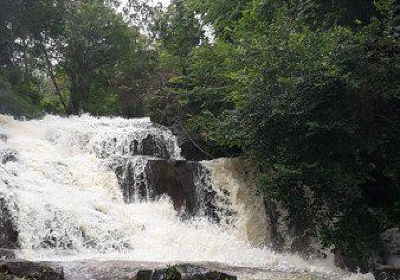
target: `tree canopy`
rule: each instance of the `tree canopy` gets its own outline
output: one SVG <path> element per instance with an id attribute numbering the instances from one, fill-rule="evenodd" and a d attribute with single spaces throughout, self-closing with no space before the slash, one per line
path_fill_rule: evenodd
<path id="1" fill-rule="evenodd" d="M 25 109 L 64 114 L 78 114 L 82 111 L 100 115 L 151 116 L 154 121 L 176 128 L 195 144 L 202 158 L 241 156 L 252 160 L 259 179 L 259 189 L 266 201 L 277 201 L 288 209 L 289 219 L 303 226 L 301 231 L 319 239 L 323 245 L 347 257 L 344 265 L 354 269 L 358 266 L 368 269 L 373 256 L 379 255 L 381 246 L 379 237 L 386 229 L 400 226 L 400 138 L 399 38 L 400 6 L 393 0 L 313 0 L 307 1 L 283 0 L 172 0 L 168 7 L 151 7 L 142 1 L 129 1 L 125 7 L 117 1 L 87 0 L 0 0 L 0 84 L 6 96 L 15 95 Z"/>

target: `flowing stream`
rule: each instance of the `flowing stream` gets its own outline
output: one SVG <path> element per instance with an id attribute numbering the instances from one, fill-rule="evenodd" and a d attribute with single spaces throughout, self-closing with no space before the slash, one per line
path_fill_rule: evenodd
<path id="1" fill-rule="evenodd" d="M 265 226 L 266 216 L 261 200 L 251 186 L 245 186 L 241 177 L 242 167 L 238 161 L 226 159 L 197 163 L 188 163 L 182 158 L 174 135 L 168 129 L 151 123 L 148 118 L 129 120 L 118 118 L 97 118 L 86 115 L 79 117 L 64 118 L 56 116 L 47 116 L 40 120 L 19 121 L 7 116 L 0 116 L 0 196 L 16 227 L 18 235 L 19 256 L 30 260 L 46 260 L 67 262 L 83 260 L 157 262 L 162 263 L 185 262 L 214 262 L 230 266 L 269 269 L 286 273 L 307 272 L 334 278 L 346 277 L 343 272 L 333 267 L 328 260 L 311 262 L 294 255 L 277 254 L 268 248 L 269 243 L 268 230 Z M 162 191 L 163 182 L 178 180 L 184 183 L 181 190 L 175 191 L 173 182 L 168 190 Z M 177 173 L 165 179 L 158 173 L 153 175 L 151 170 L 162 170 L 166 174 Z M 191 185 L 190 190 L 185 184 L 188 180 Z"/>

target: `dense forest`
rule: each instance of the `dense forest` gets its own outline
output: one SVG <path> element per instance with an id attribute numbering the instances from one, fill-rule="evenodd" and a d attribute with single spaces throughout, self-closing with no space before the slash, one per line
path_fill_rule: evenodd
<path id="1" fill-rule="evenodd" d="M 369 268 L 381 250 L 380 234 L 386 230 L 400 225 L 400 98 L 399 62 L 400 5 L 392 0 L 173 0 L 168 7 L 132 1 L 125 3 L 97 0 L 0 0 L 0 112 L 35 117 L 47 113 L 64 115 L 86 113 L 101 115 L 136 117 L 148 115 L 156 122 L 173 128 L 189 138 L 201 158 L 242 157 L 250 159 L 257 170 L 260 191 L 267 201 L 278 201 L 287 207 L 290 218 L 302 225 L 304 231 L 317 238 L 327 248 L 335 248 L 335 252 L 346 257 L 343 266 Z"/>

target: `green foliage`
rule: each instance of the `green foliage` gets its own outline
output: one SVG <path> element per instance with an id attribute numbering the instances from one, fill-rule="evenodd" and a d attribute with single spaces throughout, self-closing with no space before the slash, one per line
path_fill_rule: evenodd
<path id="1" fill-rule="evenodd" d="M 190 9 L 200 14 L 205 25 L 213 26 L 212 27 L 218 37 L 226 39 L 229 39 L 234 28 L 238 21 L 243 17 L 243 13 L 247 6 L 248 6 L 254 1 L 248 0 L 224 0 L 220 1 L 208 0 L 201 1 L 193 0 L 188 0 L 188 5 Z"/>
<path id="2" fill-rule="evenodd" d="M 144 113 L 140 105 L 145 98 L 148 111 L 154 121 L 178 127 L 211 156 L 235 156 L 241 153 L 251 158 L 260 172 L 261 189 L 267 199 L 276 199 L 288 207 L 290 216 L 320 239 L 327 247 L 333 245 L 354 264 L 368 267 L 369 258 L 379 251 L 379 234 L 386 229 L 400 225 L 399 147 L 400 143 L 399 46 L 399 5 L 393 0 L 322 0 L 299 1 L 287 0 L 174 0 L 166 10 L 133 4 L 134 12 L 124 8 L 124 14 L 134 15 L 129 24 L 113 10 L 111 1 L 93 0 L 69 1 L 62 0 L 16 1 L 0 0 L 0 109 L 4 112 L 20 115 L 35 116 L 41 112 L 41 108 L 54 113 L 77 113 L 81 110 L 97 115 L 117 115 L 137 116 Z M 148 38 L 133 23 L 139 18 L 144 21 L 152 14 L 152 23 L 147 29 L 154 37 Z M 213 34 L 210 39 L 205 36 L 206 30 Z"/>
<path id="3" fill-rule="evenodd" d="M 399 145 L 400 109 L 399 88 L 398 7 L 392 0 L 370 1 L 283 1 L 269 0 L 247 1 L 209 1 L 191 0 L 186 2 L 187 9 L 200 13 L 202 24 L 211 24 L 216 36 L 211 44 L 195 45 L 187 57 L 187 74 L 170 70 L 169 82 L 149 98 L 149 111 L 157 120 L 169 125 L 179 122 L 187 132 L 199 134 L 210 146 L 225 148 L 237 147 L 252 158 L 260 171 L 261 185 L 267 199 L 277 199 L 289 208 L 289 216 L 320 238 L 327 247 L 332 245 L 346 257 L 351 268 L 355 269 L 355 265 L 367 267 L 371 257 L 379 251 L 379 234 L 388 228 L 400 225 L 399 214 L 400 188 L 398 179 L 400 162 Z"/>
<path id="4" fill-rule="evenodd" d="M 35 117 L 40 116 L 42 113 L 41 106 L 37 103 L 39 102 L 37 94 L 35 90 L 31 88 L 31 85 L 23 84 L 19 86 L 14 86 L 7 81 L 5 77 L 0 74 L 0 114 L 8 114 L 16 116 Z"/>
<path id="5" fill-rule="evenodd" d="M 135 95 L 135 99 L 140 100 L 150 86 L 152 72 L 154 68 L 154 51 L 149 49 L 150 40 L 141 34 L 137 26 L 129 26 L 122 16 L 115 13 L 113 6 L 118 1 L 86 0 L 79 1 L 49 0 L 31 1 L 19 0 L 15 1 L 1 0 L 0 23 L 0 67 L 10 73 L 25 73 L 14 78 L 23 79 L 15 82 L 23 93 L 32 97 L 37 104 L 41 103 L 47 111 L 55 113 L 79 113 L 82 109 L 91 113 L 118 114 L 121 110 L 116 104 L 116 94 Z M 150 13 L 152 9 L 145 5 L 136 12 Z M 12 75 L 8 75 L 10 82 L 14 84 Z M 138 1 L 130 1 L 130 4 L 136 5 Z M 95 97 L 95 92 L 99 92 L 99 96 Z M 113 103 L 108 106 L 104 102 Z M 40 75 L 40 81 L 35 77 Z"/>
<path id="6" fill-rule="evenodd" d="M 179 65 L 179 69 L 182 75 L 188 75 L 188 63 L 193 51 L 193 47 L 199 45 L 204 38 L 203 33 L 199 19 L 194 14 L 191 10 L 189 10 L 185 2 L 181 0 L 172 0 L 172 3 L 168 6 L 168 10 L 165 12 L 159 11 L 154 17 L 153 23 L 151 27 L 152 30 L 159 42 L 161 48 L 167 52 Z"/>
<path id="7" fill-rule="evenodd" d="M 167 280 L 177 280 L 181 279 L 181 275 L 176 266 L 168 266 L 165 273 L 165 276 Z"/>
<path id="8" fill-rule="evenodd" d="M 84 107 L 86 111 L 93 115 L 98 115 L 102 116 L 106 115 L 111 116 L 118 114 L 120 112 L 120 108 L 119 95 L 116 93 L 109 92 L 105 89 L 101 87 L 97 88 L 96 85 L 93 85 L 90 90 L 86 98 Z"/>

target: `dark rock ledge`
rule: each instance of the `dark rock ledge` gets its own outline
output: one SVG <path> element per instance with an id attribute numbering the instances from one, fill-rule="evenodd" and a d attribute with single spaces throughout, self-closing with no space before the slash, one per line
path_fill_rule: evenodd
<path id="1" fill-rule="evenodd" d="M 225 273 L 208 269 L 204 267 L 187 264 L 183 264 L 185 265 L 172 266 L 165 268 L 158 269 L 152 270 L 139 270 L 139 271 L 134 279 L 137 280 L 200 280 L 235 280 L 238 278 L 235 276 L 229 275 Z"/>
<path id="2" fill-rule="evenodd" d="M 232 276 L 217 269 L 204 266 L 189 264 L 182 264 L 169 266 L 161 265 L 153 265 L 150 263 L 145 263 L 141 264 L 128 262 L 84 262 L 80 263 L 74 262 L 64 263 L 42 262 L 32 262 L 24 260 L 9 260 L 0 260 L 0 280 L 87 280 L 85 279 L 96 280 L 237 280 L 237 276 Z"/>
<path id="3" fill-rule="evenodd" d="M 65 280 L 63 269 L 62 267 L 50 263 L 44 262 L 32 262 L 24 260 L 5 260 L 0 262 L 0 280 L 17 280 L 21 279 L 28 280 Z"/>

